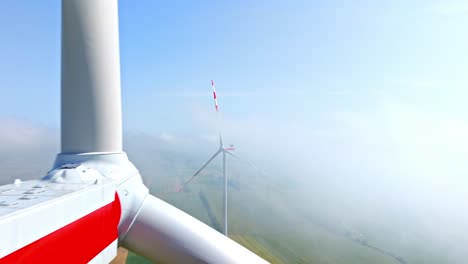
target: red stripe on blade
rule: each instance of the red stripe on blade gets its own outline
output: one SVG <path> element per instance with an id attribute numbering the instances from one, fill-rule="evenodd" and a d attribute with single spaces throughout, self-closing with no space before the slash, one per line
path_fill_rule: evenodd
<path id="1" fill-rule="evenodd" d="M 119 199 L 116 192 L 114 202 L 104 206 L 93 212 L 57 230 L 34 242 L 0 259 L 0 264 L 29 263 L 61 263 L 76 264 L 87 263 L 118 238 L 118 226 L 121 214 L 121 208 Z M 40 222 L 37 227 L 40 228 Z"/>

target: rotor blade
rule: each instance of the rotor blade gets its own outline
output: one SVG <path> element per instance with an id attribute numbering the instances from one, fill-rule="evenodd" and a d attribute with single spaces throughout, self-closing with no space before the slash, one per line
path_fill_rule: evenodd
<path id="1" fill-rule="evenodd" d="M 212 79 L 211 82 L 213 93 L 214 104 L 216 112 L 219 112 L 219 108 L 217 100 L 217 96 L 214 82 Z M 223 145 L 223 141 L 222 139 L 221 132 L 219 132 L 219 139 L 220 147 L 224 146 Z"/>
<path id="2" fill-rule="evenodd" d="M 215 88 L 215 85 L 213 80 L 211 80 L 211 81 L 213 92 L 214 103 L 216 112 L 219 112 L 219 109 L 217 100 L 217 96 Z"/>
<path id="3" fill-rule="evenodd" d="M 220 147 L 223 147 L 223 142 L 221 133 L 219 133 L 219 139 Z"/>
<path id="4" fill-rule="evenodd" d="M 259 263 L 268 263 L 247 249 L 203 223 L 169 204 L 149 194 L 145 199 L 133 224 L 126 236 L 121 242 L 123 246 L 143 256 L 156 263 L 250 263 L 254 264 Z"/>
<path id="5" fill-rule="evenodd" d="M 240 161 L 247 164 L 256 170 L 262 173 L 263 174 L 268 176 L 269 174 L 265 172 L 266 171 L 260 169 L 251 163 L 240 158 L 240 157 L 225 149 L 224 150 L 225 152 L 233 157 L 238 159 Z"/>
<path id="6" fill-rule="evenodd" d="M 197 171 L 190 179 L 186 181 L 180 189 L 181 190 L 197 176 L 211 161 L 218 155 L 222 152 L 222 149 L 220 149 Z"/>

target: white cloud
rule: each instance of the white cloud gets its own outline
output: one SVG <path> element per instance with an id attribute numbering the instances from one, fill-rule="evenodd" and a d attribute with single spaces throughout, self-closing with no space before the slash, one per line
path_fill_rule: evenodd
<path id="1" fill-rule="evenodd" d="M 56 130 L 39 125 L 26 120 L 9 118 L 5 118 L 0 120 L 0 144 L 3 149 L 19 148 L 28 147 L 26 148 L 36 147 L 44 145 L 50 145 L 59 142 L 58 134 Z"/>
<path id="2" fill-rule="evenodd" d="M 9 118 L 4 118 L 0 120 L 0 185 L 13 182 L 13 180 L 18 178 L 24 180 L 41 178 L 50 169 L 55 157 L 59 150 L 59 134 L 57 130 L 49 128 L 24 120 Z"/>
<path id="3" fill-rule="evenodd" d="M 303 174 L 306 178 L 310 173 L 319 171 L 331 173 L 335 177 L 345 177 L 351 180 L 356 176 L 358 181 L 366 177 L 380 178 L 396 184 L 406 184 L 414 186 L 435 183 L 452 185 L 468 183 L 461 175 L 468 175 L 468 162 L 464 162 L 468 154 L 468 121 L 441 113 L 422 111 L 409 105 L 390 103 L 382 103 L 380 108 L 373 112 L 331 112 L 318 114 L 300 122 L 289 120 L 264 120 L 254 117 L 242 120 L 227 120 L 227 116 L 219 117 L 209 112 L 204 112 L 199 109 L 193 113 L 200 126 L 205 126 L 207 131 L 211 131 L 214 138 L 219 128 L 223 131 L 224 142 L 235 143 L 239 151 L 244 151 L 255 158 L 268 157 L 275 160 L 275 165 L 287 163 L 289 169 L 297 168 L 297 175 Z"/>
<path id="4" fill-rule="evenodd" d="M 162 133 L 159 136 L 160 139 L 167 142 L 172 141 L 176 138 L 175 137 L 173 134 L 166 132 Z"/>

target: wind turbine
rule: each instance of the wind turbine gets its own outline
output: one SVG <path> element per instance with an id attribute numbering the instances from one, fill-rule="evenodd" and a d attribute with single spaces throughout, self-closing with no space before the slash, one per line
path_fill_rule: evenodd
<path id="1" fill-rule="evenodd" d="M 185 182 L 180 190 L 181 190 L 188 184 L 198 175 L 199 175 L 208 164 L 219 155 L 222 154 L 223 160 L 223 177 L 224 181 L 223 204 L 223 221 L 224 223 L 223 228 L 223 232 L 226 237 L 228 234 L 228 214 L 227 210 L 228 204 L 228 186 L 227 163 L 227 155 L 231 156 L 242 161 L 239 157 L 231 152 L 231 150 L 235 150 L 232 145 L 229 147 L 224 147 L 222 136 L 220 131 L 219 133 L 219 148 L 211 158 L 190 178 Z M 215 110 L 219 114 L 219 108 L 217 100 L 217 96 L 214 82 L 215 81 L 211 80 Z M 255 169 L 261 171 L 257 167 L 250 163 L 245 161 L 244 162 Z M 262 170 L 261 172 L 265 174 Z"/>
<path id="2" fill-rule="evenodd" d="M 116 256 L 117 247 L 121 245 L 157 263 L 266 263 L 263 259 L 193 217 L 149 194 L 148 189 L 143 183 L 138 170 L 130 161 L 122 148 L 121 100 L 118 22 L 118 0 L 62 0 L 61 110 L 61 152 L 56 157 L 54 165 L 46 176 L 36 180 L 24 181 L 16 180 L 11 184 L 0 186 L 0 264 L 27 263 L 108 263 Z"/>

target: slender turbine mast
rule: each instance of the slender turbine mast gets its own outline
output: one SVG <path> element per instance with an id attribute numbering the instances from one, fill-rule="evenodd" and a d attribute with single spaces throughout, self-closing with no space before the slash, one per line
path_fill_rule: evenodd
<path id="1" fill-rule="evenodd" d="M 65 263 L 108 263 L 115 255 L 119 244 L 157 263 L 266 263 L 263 259 L 193 217 L 149 194 L 148 188 L 143 184 L 140 174 L 122 149 L 122 135 L 118 19 L 118 0 L 62 0 L 61 135 L 61 149 L 50 172 L 42 179 L 20 182 L 1 187 L 0 196 L 0 263 Z M 13 194 L 2 195 L 5 189 Z"/>
<path id="2" fill-rule="evenodd" d="M 263 263 L 262 259 L 199 221 L 168 204 L 149 194 L 147 188 L 143 184 L 139 173 L 122 150 L 121 102 L 118 22 L 118 0 L 62 0 L 62 118 L 62 153 L 57 156 L 54 170 L 62 170 L 64 164 L 80 164 L 95 169 L 103 174 L 104 179 L 112 179 L 116 184 L 116 194 L 120 200 L 122 212 L 118 228 L 120 244 L 158 263 Z"/>
<path id="3" fill-rule="evenodd" d="M 227 154 L 237 159 L 242 160 L 230 151 L 235 149 L 231 147 L 226 147 L 224 146 L 221 132 L 219 130 L 219 148 L 211 158 L 193 175 L 190 179 L 185 182 L 181 189 L 182 189 L 188 184 L 214 159 L 220 154 L 222 153 L 223 161 L 223 178 L 224 182 L 223 203 L 223 232 L 226 237 L 228 234 L 228 186 L 227 163 Z M 219 108 L 217 100 L 217 96 L 214 82 L 212 79 L 211 82 L 213 93 L 214 104 L 216 112 L 219 113 Z M 247 161 L 246 163 L 258 171 L 258 168 Z"/>
<path id="4" fill-rule="evenodd" d="M 18 181 L 0 187 L 0 264 L 25 263 L 109 263 L 116 254 L 119 244 L 157 263 L 266 263 L 263 259 L 193 217 L 149 194 L 148 188 L 144 185 L 137 169 L 129 160 L 122 148 L 121 103 L 118 24 L 118 0 L 62 0 L 62 11 L 61 152 L 56 156 L 55 163 L 46 176 L 30 181 Z"/>

